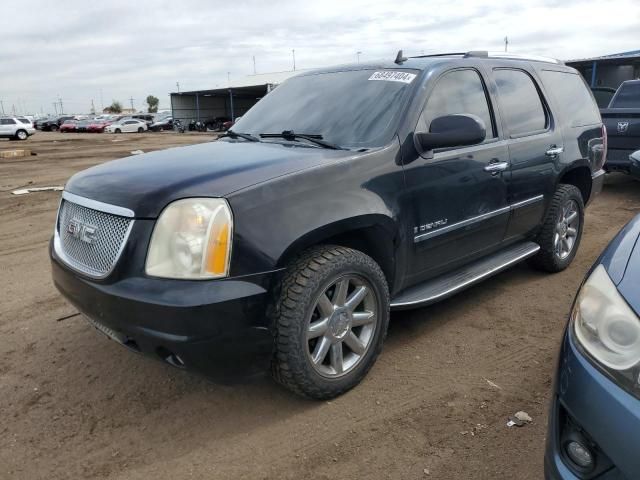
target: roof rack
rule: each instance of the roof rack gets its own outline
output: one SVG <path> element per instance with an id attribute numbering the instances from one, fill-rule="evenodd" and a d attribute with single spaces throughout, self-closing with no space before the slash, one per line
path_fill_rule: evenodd
<path id="1" fill-rule="evenodd" d="M 424 55 L 409 57 L 413 58 L 444 57 L 449 56 L 461 56 L 464 58 L 494 58 L 503 59 L 524 60 L 535 61 L 559 64 L 564 63 L 554 58 L 535 55 L 519 54 L 515 54 L 507 52 L 474 51 L 469 51 L 467 52 L 444 53 Z"/>

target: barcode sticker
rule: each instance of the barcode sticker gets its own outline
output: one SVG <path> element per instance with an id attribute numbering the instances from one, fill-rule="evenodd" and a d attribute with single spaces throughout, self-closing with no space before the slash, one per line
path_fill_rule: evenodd
<path id="1" fill-rule="evenodd" d="M 370 76 L 368 80 L 387 81 L 391 81 L 405 83 L 409 84 L 413 81 L 416 75 L 411 73 L 399 71 L 376 71 Z"/>

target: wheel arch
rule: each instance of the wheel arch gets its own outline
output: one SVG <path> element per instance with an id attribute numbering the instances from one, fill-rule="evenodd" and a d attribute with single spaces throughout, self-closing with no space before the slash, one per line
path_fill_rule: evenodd
<path id="1" fill-rule="evenodd" d="M 561 184 L 568 184 L 574 186 L 580 190 L 584 205 L 588 203 L 591 196 L 592 186 L 592 182 L 591 169 L 587 161 L 583 160 L 584 161 L 577 161 L 567 166 L 561 173 L 558 178 L 558 182 L 556 187 Z"/>
<path id="2" fill-rule="evenodd" d="M 341 220 L 315 228 L 294 241 L 284 250 L 277 263 L 277 267 L 283 267 L 302 252 L 316 245 L 337 245 L 358 250 L 370 256 L 380 267 L 385 275 L 390 291 L 393 291 L 393 285 L 396 278 L 396 258 L 395 254 L 397 238 L 395 222 L 390 218 L 381 214 L 368 214 Z"/>

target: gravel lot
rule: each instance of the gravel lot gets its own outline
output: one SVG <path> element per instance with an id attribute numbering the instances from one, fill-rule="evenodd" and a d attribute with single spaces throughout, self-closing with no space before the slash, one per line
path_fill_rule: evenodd
<path id="1" fill-rule="evenodd" d="M 15 197 L 9 191 L 22 186 L 62 185 L 75 171 L 140 150 L 148 151 L 211 140 L 209 136 L 165 134 L 100 135 L 39 133 L 25 142 L 0 142 L 0 148 L 30 148 L 39 155 L 0 161 L 0 287 L 3 292 L 0 311 L 0 479 L 38 479 L 101 478 L 116 479 L 177 478 L 317 479 L 431 478 L 446 479 L 541 479 L 547 406 L 559 343 L 571 301 L 586 270 L 619 228 L 640 210 L 640 184 L 622 176 L 609 176 L 603 194 L 589 207 L 583 240 L 577 258 L 568 270 L 550 277 L 521 265 L 434 307 L 393 314 L 388 341 L 375 367 L 360 387 L 331 402 L 315 402 L 298 399 L 263 378 L 233 386 L 216 386 L 206 380 L 133 354 L 98 334 L 80 316 L 57 320 L 76 311 L 59 296 L 50 279 L 47 243 L 52 233 L 59 192 L 44 192 Z M 521 428 L 506 428 L 507 417 L 521 409 L 533 416 L 533 423 Z"/>

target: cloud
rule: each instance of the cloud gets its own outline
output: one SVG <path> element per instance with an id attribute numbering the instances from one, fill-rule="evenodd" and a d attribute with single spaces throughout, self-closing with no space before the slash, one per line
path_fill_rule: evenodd
<path id="1" fill-rule="evenodd" d="M 640 22 L 640 4 L 635 0 L 620 0 L 606 6 L 595 0 L 546 0 L 508 3 L 500 0 L 419 1 L 411 0 L 402 2 L 363 0 L 310 2 L 282 0 L 215 3 L 203 0 L 150 2 L 113 0 L 100 4 L 77 1 L 54 2 L 31 0 L 27 8 L 4 11 L 0 21 L 0 64 L 4 67 L 0 80 L 0 97 L 7 112 L 12 106 L 32 112 L 53 111 L 52 102 L 62 96 L 66 111 L 88 112 L 92 99 L 98 108 L 116 98 L 126 104 L 132 96 L 136 107 L 142 108 L 147 94 L 160 97 L 161 106 L 169 107 L 168 93 L 175 90 L 177 81 L 183 90 L 227 86 L 227 71 L 232 80 L 253 73 L 253 55 L 259 72 L 290 70 L 294 48 L 298 68 L 311 68 L 356 61 L 356 52 L 361 51 L 363 60 L 394 56 L 399 47 L 409 54 L 482 49 L 501 50 L 505 34 L 509 36 L 511 50 L 567 58 L 587 57 L 639 48 L 635 30 Z"/>

